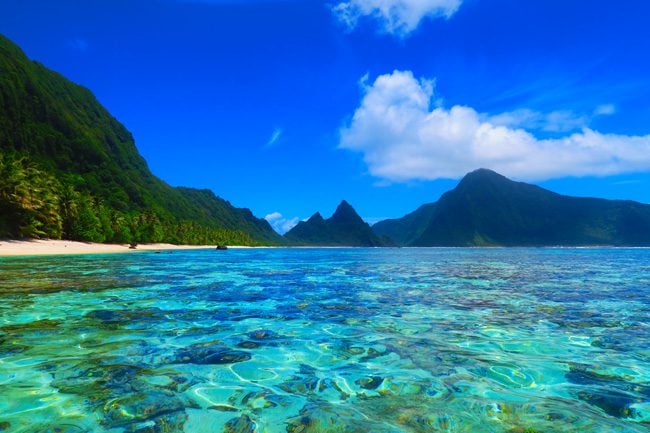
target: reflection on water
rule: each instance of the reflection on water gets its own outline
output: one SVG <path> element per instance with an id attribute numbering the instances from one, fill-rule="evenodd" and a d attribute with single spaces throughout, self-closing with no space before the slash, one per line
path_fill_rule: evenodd
<path id="1" fill-rule="evenodd" d="M 23 432 L 324 432 L 488 432 L 503 433 L 566 432 L 646 432 L 650 430 L 650 251 L 639 249 L 260 249 L 42 258 L 0 258 L 0 431 Z"/>

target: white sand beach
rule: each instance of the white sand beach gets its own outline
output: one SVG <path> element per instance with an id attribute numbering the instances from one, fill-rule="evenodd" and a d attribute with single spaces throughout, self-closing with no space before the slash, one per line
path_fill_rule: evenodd
<path id="1" fill-rule="evenodd" d="M 126 253 L 135 253 L 139 251 L 174 250 L 215 248 L 215 246 L 173 245 L 171 244 L 139 244 L 136 249 L 130 249 L 128 244 L 108 244 L 90 243 L 60 240 L 0 240 L 0 256 L 19 256 L 42 255 L 83 254 Z"/>

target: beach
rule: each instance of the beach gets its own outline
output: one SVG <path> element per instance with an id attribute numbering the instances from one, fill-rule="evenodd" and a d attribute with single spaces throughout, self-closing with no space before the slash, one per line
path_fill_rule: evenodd
<path id="1" fill-rule="evenodd" d="M 0 243 L 0 256 L 20 256 L 43 255 L 87 254 L 128 253 L 134 253 L 140 251 L 175 250 L 215 248 L 215 246 L 207 245 L 178 245 L 158 243 L 156 244 L 138 244 L 136 249 L 130 249 L 128 244 L 108 244 L 79 242 L 63 240 L 2 240 Z"/>

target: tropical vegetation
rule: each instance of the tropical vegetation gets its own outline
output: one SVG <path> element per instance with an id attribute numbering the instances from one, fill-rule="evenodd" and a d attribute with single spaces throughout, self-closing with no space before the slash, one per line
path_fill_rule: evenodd
<path id="1" fill-rule="evenodd" d="M 279 244 L 285 242 L 265 220 L 257 218 L 247 209 L 236 208 L 210 191 L 172 187 L 153 175 L 136 147 L 132 135 L 96 99 L 88 89 L 75 84 L 40 64 L 29 60 L 18 47 L 0 34 L 0 238 L 49 238 L 101 242 L 165 242 L 191 244 Z"/>

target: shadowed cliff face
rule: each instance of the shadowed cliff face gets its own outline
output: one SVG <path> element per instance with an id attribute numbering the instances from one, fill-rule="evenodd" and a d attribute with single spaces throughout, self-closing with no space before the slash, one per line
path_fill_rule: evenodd
<path id="1" fill-rule="evenodd" d="M 390 243 L 373 233 L 369 225 L 365 223 L 349 203 L 343 200 L 330 218 L 326 220 L 318 213 L 314 214 L 309 220 L 301 222 L 291 230 L 285 234 L 285 238 L 291 242 L 298 245 L 343 246 L 388 246 Z"/>
<path id="2" fill-rule="evenodd" d="M 423 206 L 414 212 L 400 219 L 383 221 L 372 227 L 377 234 L 389 236 L 401 245 L 422 246 L 489 246 L 493 245 L 516 246 L 570 245 L 650 245 L 650 206 L 630 201 L 621 201 L 563 196 L 533 185 L 512 181 L 497 173 L 486 169 L 481 169 L 470 173 L 463 178 L 456 188 L 444 194 L 438 202 Z"/>

